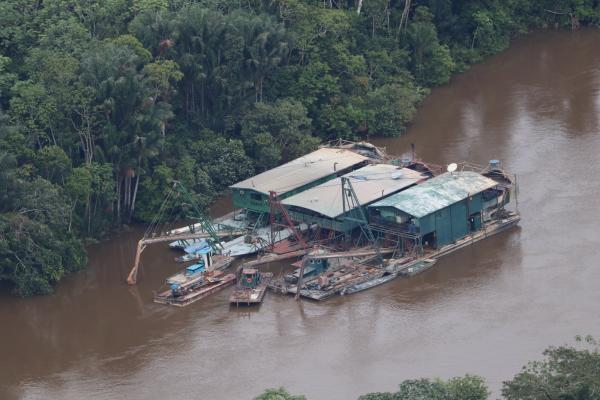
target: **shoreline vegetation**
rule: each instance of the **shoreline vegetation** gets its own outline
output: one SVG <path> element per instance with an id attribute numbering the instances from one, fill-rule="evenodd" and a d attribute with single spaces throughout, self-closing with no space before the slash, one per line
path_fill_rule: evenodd
<path id="1" fill-rule="evenodd" d="M 86 266 L 85 241 L 104 236 L 127 223 L 149 221 L 173 179 L 181 181 L 205 207 L 234 182 L 309 152 L 324 141 L 339 138 L 358 140 L 375 136 L 400 136 L 430 88 L 446 84 L 452 75 L 508 47 L 512 38 L 534 28 L 574 28 L 600 25 L 600 5 L 594 0 L 515 0 L 511 1 L 387 0 L 328 1 L 286 0 L 236 2 L 229 0 L 112 0 L 107 2 L 60 0 L 43 1 L 7 0 L 0 3 L 0 278 L 19 297 L 50 293 L 63 276 Z"/>
<path id="2" fill-rule="evenodd" d="M 577 336 L 575 346 L 564 345 L 557 347 L 548 347 L 543 353 L 544 359 L 540 361 L 531 361 L 510 380 L 504 382 L 501 391 L 501 398 L 507 400 L 592 400 L 600 398 L 600 343 L 591 336 L 583 337 Z M 360 396 L 357 400 L 487 400 L 492 398 L 483 378 L 472 374 L 447 380 L 437 379 L 414 379 L 402 381 L 396 392 L 380 392 L 370 393 Z M 304 395 L 292 395 L 284 388 L 267 389 L 253 400 L 308 400 Z"/>

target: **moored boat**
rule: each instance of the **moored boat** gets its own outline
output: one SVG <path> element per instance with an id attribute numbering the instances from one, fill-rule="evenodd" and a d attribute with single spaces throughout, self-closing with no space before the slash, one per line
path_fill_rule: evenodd
<path id="1" fill-rule="evenodd" d="M 304 269 L 303 274 L 303 279 L 309 278 L 320 274 L 326 270 L 328 265 L 328 259 L 323 259 L 311 258 L 308 262 Z M 291 273 L 284 275 L 284 280 L 286 283 L 297 284 L 300 274 L 301 268 L 296 268 Z"/>
<path id="2" fill-rule="evenodd" d="M 404 269 L 399 273 L 406 276 L 413 276 L 426 270 L 432 267 L 437 261 L 438 259 L 428 258 L 426 259 L 420 259 L 413 263 L 411 263 Z"/>
<path id="3" fill-rule="evenodd" d="M 242 305 L 251 305 L 261 303 L 263 300 L 269 283 L 272 278 L 273 274 L 269 272 L 261 272 L 255 268 L 242 268 L 237 286 L 231 293 L 229 301 L 237 306 Z"/>
<path id="4" fill-rule="evenodd" d="M 300 293 L 301 296 L 315 300 L 323 300 L 335 295 L 340 294 L 343 290 L 353 286 L 361 290 L 366 289 L 358 285 L 368 282 L 377 280 L 388 273 L 381 268 L 350 261 L 339 266 L 338 268 L 330 269 L 303 284 Z M 290 286 L 287 291 L 294 294 L 298 290 L 297 286 Z"/>
<path id="5" fill-rule="evenodd" d="M 228 255 L 218 254 L 215 255 L 211 247 L 203 247 L 194 253 L 186 254 L 180 257 L 175 258 L 175 261 L 180 262 L 185 262 L 198 260 L 206 266 L 207 270 L 222 270 L 230 266 L 234 259 L 234 258 Z"/>
<path id="6" fill-rule="evenodd" d="M 340 293 L 340 295 L 346 295 L 355 293 L 375 287 L 388 282 L 396 278 L 398 274 L 390 273 L 385 273 L 380 277 L 370 280 L 344 288 Z"/>
<path id="7" fill-rule="evenodd" d="M 166 279 L 166 283 L 169 288 L 155 295 L 154 302 L 179 306 L 184 306 L 218 291 L 234 283 L 236 278 L 234 274 L 225 274 L 221 271 L 229 266 L 232 262 L 233 258 L 229 256 L 219 255 L 213 255 L 211 247 L 207 247 L 200 250 L 197 255 L 201 260 L 197 263 L 189 266 Z"/>
<path id="8" fill-rule="evenodd" d="M 187 281 L 185 285 L 180 285 L 176 283 L 172 283 L 169 289 L 157 294 L 154 298 L 154 302 L 162 304 L 167 304 L 181 307 L 185 306 L 219 291 L 230 285 L 234 284 L 236 279 L 234 273 L 225 274 L 221 271 L 205 271 L 194 278 Z"/>

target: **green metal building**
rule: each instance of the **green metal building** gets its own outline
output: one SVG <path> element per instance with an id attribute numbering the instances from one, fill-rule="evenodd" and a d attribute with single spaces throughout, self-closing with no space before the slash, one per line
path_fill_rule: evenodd
<path id="1" fill-rule="evenodd" d="M 509 201 L 508 193 L 498 188 L 498 182 L 473 171 L 460 171 L 462 172 L 445 173 L 418 185 L 374 203 L 369 206 L 369 214 L 371 223 L 387 226 L 397 230 L 419 235 L 422 244 L 437 248 L 453 242 L 465 236 L 471 232 L 481 229 L 483 223 L 488 220 L 495 211 Z"/>
<path id="2" fill-rule="evenodd" d="M 289 197 L 282 201 L 293 221 L 305 223 L 309 226 L 315 224 L 322 228 L 336 231 L 342 233 L 348 233 L 358 226 L 357 222 L 344 217 L 354 211 L 349 206 L 344 211 L 342 184 L 342 179 L 339 177 Z M 367 205 L 424 181 L 427 177 L 419 172 L 406 168 L 400 168 L 396 166 L 387 164 L 377 164 L 365 166 L 342 176 L 348 178 L 365 213 Z"/>
<path id="3" fill-rule="evenodd" d="M 370 159 L 347 149 L 331 148 L 321 148 L 313 152 L 289 162 L 230 186 L 232 191 L 234 208 L 239 208 L 260 214 L 269 212 L 269 191 L 275 191 L 280 199 L 284 199 L 323 183 L 368 164 Z"/>

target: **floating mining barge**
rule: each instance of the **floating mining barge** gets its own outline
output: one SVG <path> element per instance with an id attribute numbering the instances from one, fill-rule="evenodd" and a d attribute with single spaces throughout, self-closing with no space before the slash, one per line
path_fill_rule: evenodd
<path id="1" fill-rule="evenodd" d="M 209 220 L 195 204 L 193 197 L 177 182 L 173 188 L 190 203 L 192 225 L 160 233 L 159 217 L 139 243 L 136 264 L 127 282 L 134 284 L 141 252 L 147 244 L 169 240 L 171 247 L 182 249 L 187 253 L 176 260 L 183 262 L 201 259 L 207 248 L 216 255 L 237 258 L 246 257 L 245 263 L 234 263 L 247 271 L 258 271 L 262 266 L 273 263 L 282 266 L 280 273 L 265 281 L 271 292 L 316 300 L 322 300 L 338 295 L 348 295 L 378 286 L 399 277 L 410 277 L 434 266 L 438 258 L 514 226 L 519 222 L 516 176 L 506 171 L 500 161 L 492 160 L 484 166 L 467 163 L 452 163 L 443 167 L 424 162 L 413 155 L 409 158 L 390 157 L 384 150 L 367 143 L 336 141 L 304 156 L 230 186 L 235 211 L 216 220 Z M 159 215 L 173 214 L 166 205 Z M 246 259 L 250 254 L 258 254 L 255 259 Z M 238 282 L 237 291 L 241 293 L 243 288 Z M 186 295 L 193 296 L 193 286 Z"/>

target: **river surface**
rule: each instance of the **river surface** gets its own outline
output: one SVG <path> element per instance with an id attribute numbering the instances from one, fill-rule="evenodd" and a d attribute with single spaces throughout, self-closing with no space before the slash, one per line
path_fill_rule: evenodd
<path id="1" fill-rule="evenodd" d="M 86 270 L 63 281 L 52 296 L 18 300 L 5 294 L 0 297 L 0 399 L 250 399 L 268 387 L 286 386 L 292 393 L 305 393 L 309 399 L 352 399 L 369 391 L 393 391 L 403 379 L 422 377 L 451 377 L 468 373 L 482 375 L 497 396 L 503 381 L 514 375 L 527 360 L 539 358 L 545 346 L 572 343 L 575 334 L 600 334 L 600 215 L 598 204 L 600 193 L 600 30 L 585 30 L 576 32 L 538 32 L 515 41 L 511 48 L 453 79 L 449 85 L 437 89 L 426 99 L 408 133 L 403 138 L 375 141 L 393 154 L 407 153 L 413 142 L 421 158 L 440 164 L 467 160 L 485 164 L 490 159 L 499 159 L 518 176 L 520 187 L 518 202 L 522 218 L 520 226 L 441 259 L 433 269 L 410 279 L 399 279 L 375 289 L 318 304 L 269 294 L 259 310 L 231 309 L 227 303 L 229 289 L 183 309 L 152 304 L 153 292 L 167 275 L 177 270 L 173 253 L 160 244 L 145 250 L 139 284 L 131 288 L 124 283 L 140 233 L 136 228 L 89 248 L 90 265 Z M 219 206 L 224 211 L 229 206 L 225 200 Z"/>

